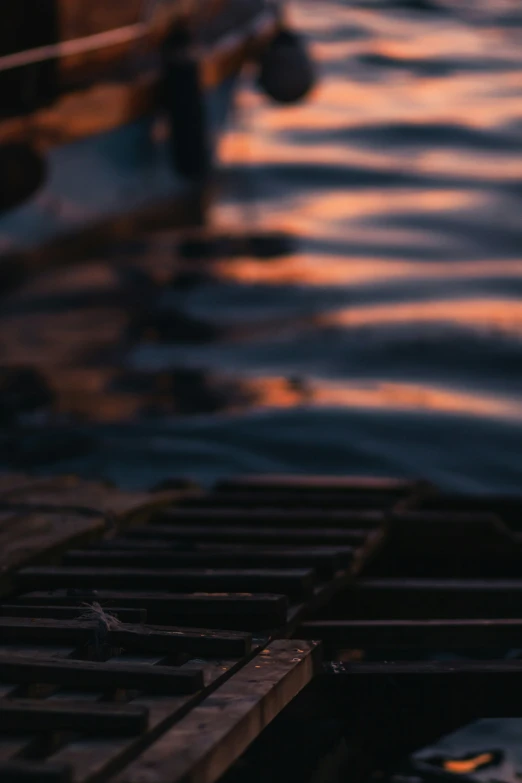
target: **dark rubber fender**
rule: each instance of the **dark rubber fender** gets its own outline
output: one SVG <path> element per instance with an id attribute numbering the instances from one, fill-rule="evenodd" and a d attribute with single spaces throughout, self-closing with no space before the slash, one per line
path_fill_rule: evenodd
<path id="1" fill-rule="evenodd" d="M 163 49 L 163 82 L 162 97 L 163 109 L 170 124 L 169 149 L 173 170 L 188 179 L 197 182 L 206 181 L 212 170 L 212 149 L 209 128 L 205 108 L 204 89 L 201 83 L 199 62 L 186 43 L 178 36 L 172 35 L 165 43 Z"/>
<path id="2" fill-rule="evenodd" d="M 282 29 L 270 43 L 262 54 L 259 64 L 258 85 L 262 91 L 275 101 L 282 104 L 290 104 L 300 101 L 310 93 L 316 82 L 316 73 L 314 64 L 302 37 L 287 29 Z"/>

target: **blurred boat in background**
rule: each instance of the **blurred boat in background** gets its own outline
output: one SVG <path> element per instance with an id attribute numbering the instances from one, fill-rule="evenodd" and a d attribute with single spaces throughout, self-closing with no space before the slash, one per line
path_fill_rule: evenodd
<path id="1" fill-rule="evenodd" d="M 312 68 L 302 44 L 285 26 L 281 0 L 119 0 L 113 3 L 100 0 L 10 0 L 4 10 L 0 38 L 0 255 L 8 256 L 45 245 L 58 238 L 185 193 L 201 195 L 214 170 L 216 145 L 232 105 L 238 75 L 247 62 L 257 63 L 260 86 L 276 100 L 284 103 L 305 96 L 313 82 Z M 294 63 L 295 79 L 278 82 L 282 67 L 289 73 L 288 64 Z"/>

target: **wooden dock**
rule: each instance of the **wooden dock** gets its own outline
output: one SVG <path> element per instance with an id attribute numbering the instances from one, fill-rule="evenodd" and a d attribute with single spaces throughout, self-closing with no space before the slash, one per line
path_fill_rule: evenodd
<path id="1" fill-rule="evenodd" d="M 213 782 L 226 772 L 271 721 L 298 701 L 316 716 L 334 717 L 366 763 L 354 765 L 361 779 L 387 755 L 393 759 L 474 718 L 521 714 L 522 661 L 512 652 L 522 646 L 522 538 L 522 499 L 448 497 L 427 483 L 388 479 L 288 477 L 248 477 L 223 481 L 207 492 L 188 482 L 173 482 L 160 492 L 131 493 L 74 478 L 50 479 L 11 476 L 0 478 L 0 535 L 6 543 L 1 555 L 0 658 L 0 780 L 135 783 Z"/>

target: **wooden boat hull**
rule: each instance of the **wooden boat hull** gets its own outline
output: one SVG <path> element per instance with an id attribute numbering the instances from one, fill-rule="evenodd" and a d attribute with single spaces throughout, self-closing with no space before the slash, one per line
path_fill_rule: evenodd
<path id="1" fill-rule="evenodd" d="M 0 207 L 0 257 L 42 247 L 62 237 L 181 194 L 192 184 L 181 175 L 169 151 L 169 130 L 162 93 L 165 75 L 159 50 L 169 29 L 189 37 L 179 50 L 197 69 L 197 82 L 201 91 L 206 138 L 212 159 L 232 103 L 238 75 L 246 62 L 254 58 L 277 32 L 281 22 L 279 6 L 263 0 L 206 2 L 206 20 L 196 13 L 194 4 L 168 1 L 160 4 L 153 30 L 144 41 L 138 59 L 124 59 L 126 71 L 118 77 L 115 68 L 121 60 L 118 47 L 97 52 L 93 60 L 87 52 L 80 56 L 64 55 L 59 64 L 60 88 L 53 99 L 27 113 L 4 113 L 0 123 L 0 147 L 8 151 L 11 145 L 29 144 L 46 162 L 46 181 L 31 197 L 9 209 Z M 77 30 L 70 21 L 66 27 L 68 37 L 65 46 L 74 43 L 72 35 L 98 35 L 98 28 Z M 185 114 L 183 105 L 174 117 Z M 172 26 L 174 10 L 178 26 Z M 62 28 L 68 17 L 62 13 Z M 96 70 L 103 67 L 103 75 Z"/>
<path id="2" fill-rule="evenodd" d="M 162 130 L 151 113 L 141 118 L 109 131 L 84 138 L 49 150 L 47 157 L 48 176 L 45 185 L 29 200 L 15 209 L 0 215 L 0 253 L 8 253 L 40 246 L 63 235 L 107 219 L 171 197 L 182 192 L 190 186 L 171 166 L 166 140 L 161 138 Z M 236 80 L 233 76 L 207 93 L 205 102 L 212 135 L 216 141 L 223 129 L 233 97 Z"/>

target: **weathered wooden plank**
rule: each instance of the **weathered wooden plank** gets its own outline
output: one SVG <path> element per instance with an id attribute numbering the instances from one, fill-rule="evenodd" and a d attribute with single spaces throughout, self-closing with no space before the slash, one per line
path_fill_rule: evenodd
<path id="1" fill-rule="evenodd" d="M 94 662 L 90 661 L 41 659 L 37 661 L 31 658 L 20 655 L 0 652 L 0 679 L 24 684 L 33 683 L 47 683 L 64 686 L 80 686 L 84 690 L 111 690 L 116 688 L 149 691 L 180 695 L 195 692 L 204 686 L 202 669 L 187 670 L 180 667 L 125 663 L 118 661 Z"/>
<path id="2" fill-rule="evenodd" d="M 318 639 L 340 648 L 349 648 L 386 647 L 399 648 L 405 646 L 423 649 L 449 649 L 479 647 L 515 648 L 522 646 L 522 619 L 456 619 L 452 620 L 318 620 L 303 623 L 296 632 L 301 638 Z"/>
<path id="3" fill-rule="evenodd" d="M 262 493 L 255 490 L 233 491 L 224 491 L 205 494 L 184 498 L 180 504 L 187 507 L 219 507 L 248 509 L 262 505 L 266 507 L 285 509 L 316 508 L 352 510 L 365 509 L 379 510 L 391 508 L 394 498 L 383 497 L 375 493 L 348 493 L 334 490 L 321 493 L 309 493 L 305 496 L 298 490 L 285 492 L 281 490 L 268 491 Z"/>
<path id="4" fill-rule="evenodd" d="M 52 701 L 57 700 L 62 703 L 69 701 L 85 703 L 89 702 L 106 701 L 107 691 L 113 691 L 116 685 L 113 681 L 112 687 L 103 691 L 89 691 L 85 689 L 81 691 L 67 690 L 47 684 L 28 685 L 30 691 L 36 690 L 39 698 L 43 697 Z M 36 734 L 28 734 L 27 736 L 7 737 L 0 739 L 0 760 L 11 760 L 20 757 L 33 757 L 35 749 L 40 755 L 42 735 Z M 163 657 L 125 654 L 117 656 L 111 659 L 111 663 L 115 664 L 148 666 L 149 667 L 164 663 Z M 46 748 L 49 753 L 52 748 L 56 749 L 71 739 L 70 733 L 66 732 L 61 737 L 59 733 L 46 734 L 46 739 L 50 741 Z M 47 664 L 51 655 L 50 647 L 39 647 L 37 660 Z M 15 647 L 4 651 L 5 655 L 20 654 L 25 657 L 25 651 Z M 12 695 L 20 695 L 15 687 Z M 23 695 L 33 697 L 34 693 L 30 692 Z M 77 674 L 73 686 L 78 685 Z M 34 654 L 30 660 L 35 660 Z M 119 740 L 111 738 L 113 742 Z M 70 651 L 72 655 L 75 651 Z"/>
<path id="5" fill-rule="evenodd" d="M 415 731 L 417 722 L 450 719 L 457 724 L 481 717 L 499 716 L 508 717 L 520 715 L 520 701 L 522 697 L 522 660 L 477 661 L 461 660 L 443 661 L 352 663 L 348 664 L 334 663 L 325 664 L 325 674 L 317 680 L 333 711 L 338 710 L 346 716 L 362 715 L 371 729 L 371 718 L 378 710 L 385 710 L 391 715 L 390 732 L 393 727 L 393 715 L 402 725 L 402 733 Z M 430 710 L 426 714 L 426 703 Z"/>
<path id="6" fill-rule="evenodd" d="M 259 734 L 264 727 L 278 714 L 313 677 L 316 671 L 318 647 L 315 643 L 295 641 L 278 641 L 273 643 L 262 653 L 161 737 L 136 760 L 117 776 L 115 783 L 135 783 L 146 778 L 149 783 L 175 783 L 182 780 L 193 783 L 213 783 Z"/>
<path id="7" fill-rule="evenodd" d="M 83 737 L 70 743 L 51 757 L 51 762 L 72 765 L 75 771 L 74 777 L 75 783 L 89 783 L 93 780 L 101 777 L 108 769 L 121 768 L 125 762 L 133 758 L 178 720 L 185 715 L 208 694 L 234 674 L 242 667 L 244 661 L 236 659 L 229 660 L 221 659 L 204 665 L 205 690 L 189 696 L 181 697 L 170 697 L 150 696 L 138 698 L 131 703 L 145 706 L 149 711 L 149 732 L 136 738 L 119 740 L 115 738 L 105 739 L 95 737 L 91 738 Z M 186 668 L 201 667 L 201 661 L 191 661 L 186 664 Z"/>
<path id="8" fill-rule="evenodd" d="M 381 495 L 402 495 L 429 486 L 425 481 L 390 477 L 348 476 L 335 476 L 284 474 L 254 474 L 252 475 L 238 476 L 219 480 L 216 485 L 216 490 L 229 492 L 240 491 L 297 491 L 304 494 L 320 493 L 333 491 L 350 493 L 375 493 Z"/>
<path id="9" fill-rule="evenodd" d="M 128 492 L 100 482 L 88 481 L 75 476 L 64 476 L 31 485 L 17 480 L 11 490 L 5 485 L 1 495 L 1 503 L 15 509 L 66 513 L 67 511 L 81 514 L 102 515 L 108 517 L 114 522 L 128 522 L 131 518 L 138 520 L 166 504 L 174 502 L 183 496 L 183 490 L 173 490 L 152 493 L 142 492 Z"/>
<path id="10" fill-rule="evenodd" d="M 36 646 L 24 645 L 18 646 L 8 645 L 0 645 L 0 655 L 20 655 L 36 664 L 42 659 L 59 661 L 68 658 L 74 654 L 75 650 L 69 647 L 44 646 L 40 645 Z M 31 745 L 31 739 L 25 736 L 11 737 L 0 737 L 0 763 L 9 761 L 21 754 Z M 16 682 L 0 686 L 0 698 L 11 698 L 17 695 L 19 686 Z"/>
<path id="11" fill-rule="evenodd" d="M 37 605 L 5 604 L 0 606 L 0 617 L 17 617 L 40 618 L 71 619 L 77 618 L 86 613 L 86 606 L 69 606 Z M 147 614 L 146 609 L 141 608 L 121 607 L 112 607 L 111 614 L 122 622 L 133 623 L 145 623 L 147 619 Z"/>
<path id="12" fill-rule="evenodd" d="M 365 575 L 392 576 L 500 576 L 519 573 L 522 562 L 522 547 L 504 523 L 492 514 L 466 513 L 408 512 L 390 516 L 382 530 L 380 543 L 364 571 Z"/>
<path id="13" fill-rule="evenodd" d="M 456 513 L 462 512 L 469 513 L 491 513 L 497 515 L 513 529 L 520 531 L 522 527 L 522 495 L 475 495 L 451 493 L 438 493 L 421 499 L 417 498 L 409 502 L 409 506 L 411 510 L 431 512 Z"/>
<path id="14" fill-rule="evenodd" d="M 311 569 L 182 569 L 153 569 L 66 567 L 39 566 L 23 569 L 17 573 L 18 584 L 24 589 L 68 587 L 89 587 L 98 589 L 111 588 L 121 589 L 125 587 L 175 591 L 182 590 L 217 592 L 237 591 L 246 592 L 274 592 L 297 598 L 304 597 L 311 594 L 316 583 L 316 573 Z"/>
<path id="15" fill-rule="evenodd" d="M 353 555 L 353 549 L 336 550 L 332 548 L 305 548 L 273 550 L 258 548 L 240 548 L 232 546 L 219 549 L 197 549 L 193 551 L 166 551 L 162 549 L 154 549 L 150 551 L 137 549 L 130 550 L 117 548 L 72 550 L 67 553 L 63 561 L 66 565 L 156 568 L 197 567 L 220 568 L 233 568 L 239 565 L 243 568 L 315 568 L 321 577 L 328 578 L 340 569 L 348 567 Z"/>
<path id="16" fill-rule="evenodd" d="M 136 591 L 101 590 L 87 593 L 57 589 L 53 591 L 45 591 L 28 593 L 17 597 L 17 605 L 36 605 L 52 603 L 56 605 L 69 606 L 83 605 L 85 601 L 97 601 L 112 612 L 114 607 L 123 606 L 140 607 L 146 610 L 148 619 L 151 623 L 172 625 L 176 621 L 188 626 L 196 625 L 211 628 L 237 628 L 246 630 L 276 628 L 284 624 L 287 618 L 288 598 L 282 595 L 233 593 L 215 594 L 194 594 Z"/>
<path id="17" fill-rule="evenodd" d="M 496 618 L 513 618 L 522 617 L 522 580 L 512 579 L 425 579 L 379 578 L 375 579 L 361 579 L 354 587 L 336 597 L 329 607 L 330 617 L 341 616 L 347 619 L 397 619 Z"/>
<path id="18" fill-rule="evenodd" d="M 36 477 L 21 473 L 9 473 L 0 476 L 0 500 L 2 503 L 13 493 L 22 493 L 28 491 L 37 491 L 43 486 L 52 485 L 57 479 L 46 477 Z"/>
<path id="19" fill-rule="evenodd" d="M 14 760 L 6 762 L 0 762 L 0 780 L 4 783 L 72 783 L 72 770 L 70 766 L 50 764 L 46 762 L 34 762 L 23 760 Z"/>
<path id="20" fill-rule="evenodd" d="M 229 656 L 241 657 L 249 653 L 251 642 L 251 634 L 230 631 L 224 632 L 146 625 L 135 625 L 124 623 L 106 628 L 97 621 L 65 620 L 0 617 L 0 638 L 7 642 L 28 642 L 86 644 L 96 639 L 101 632 L 103 642 L 112 646 L 120 646 L 133 650 L 173 653 L 182 652 L 210 657 Z"/>
<path id="21" fill-rule="evenodd" d="M 105 528 L 105 521 L 101 515 L 86 516 L 72 513 L 13 512 L 11 518 L 13 525 L 7 525 L 4 518 L 4 530 L 0 532 L 0 595 L 6 593 L 11 589 L 14 571 L 23 566 L 38 562 L 61 553 L 67 546 L 82 545 L 97 536 L 101 536 Z"/>
<path id="22" fill-rule="evenodd" d="M 150 537 L 158 540 L 162 539 L 174 541 L 196 541 L 241 543 L 280 544 L 309 546 L 322 545 L 362 545 L 368 536 L 368 530 L 320 527 L 316 528 L 278 527 L 252 527 L 236 525 L 201 525 L 197 524 L 183 525 L 152 524 L 131 529 L 126 533 L 130 537 L 144 539 Z"/>
<path id="23" fill-rule="evenodd" d="M 1 699 L 0 704 L 0 731 L 7 733 L 54 731 L 55 730 L 80 731 L 117 736 L 138 734 L 146 730 L 148 722 L 148 709 L 131 704 L 76 702 L 47 701 L 35 699 Z"/>
<path id="24" fill-rule="evenodd" d="M 276 508 L 264 507 L 261 502 L 258 507 L 245 510 L 237 507 L 213 507 L 197 508 L 178 506 L 164 508 L 153 515 L 153 523 L 163 523 L 176 524 L 185 523 L 216 524 L 260 525 L 270 527 L 279 525 L 283 527 L 307 527 L 320 525 L 328 527 L 351 528 L 356 530 L 373 529 L 382 524 L 384 517 L 381 511 L 361 510 L 311 509 L 304 507 L 297 510 L 290 508 L 282 510 Z"/>

